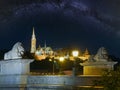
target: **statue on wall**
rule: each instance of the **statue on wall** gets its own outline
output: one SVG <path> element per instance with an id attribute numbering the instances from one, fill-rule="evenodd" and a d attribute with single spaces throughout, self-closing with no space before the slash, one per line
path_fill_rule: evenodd
<path id="1" fill-rule="evenodd" d="M 17 42 L 13 47 L 12 50 L 11 50 L 4 54 L 4 60 L 17 59 L 23 58 L 22 57 L 24 53 L 24 49 L 21 42 Z"/>
<path id="2" fill-rule="evenodd" d="M 97 61 L 108 61 L 108 54 L 107 50 L 103 47 L 99 48 L 97 53 L 94 57 L 94 60 Z"/>

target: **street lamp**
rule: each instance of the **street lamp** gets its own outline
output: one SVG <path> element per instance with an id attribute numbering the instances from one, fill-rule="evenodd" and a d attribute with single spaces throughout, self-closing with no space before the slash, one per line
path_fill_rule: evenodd
<path id="1" fill-rule="evenodd" d="M 72 54 L 74 58 L 74 59 L 73 72 L 73 76 L 77 75 L 76 74 L 76 58 L 78 57 L 79 53 L 79 51 L 75 50 L 71 52 L 73 53 Z"/>
<path id="2" fill-rule="evenodd" d="M 49 59 L 50 62 L 52 62 L 52 70 L 53 76 L 55 74 L 54 71 L 55 73 L 55 68 L 54 63 L 57 62 L 53 59 L 55 58 Z"/>
<path id="3" fill-rule="evenodd" d="M 64 60 L 64 57 L 60 57 L 59 59 L 60 63 L 60 71 L 59 71 L 61 74 L 61 65 L 62 67 L 61 62 L 65 61 Z"/>
<path id="4" fill-rule="evenodd" d="M 61 62 L 65 61 L 64 60 L 64 57 L 60 57 L 59 60 Z"/>
<path id="5" fill-rule="evenodd" d="M 76 50 L 72 52 L 73 57 L 78 57 L 79 53 L 80 52 Z"/>

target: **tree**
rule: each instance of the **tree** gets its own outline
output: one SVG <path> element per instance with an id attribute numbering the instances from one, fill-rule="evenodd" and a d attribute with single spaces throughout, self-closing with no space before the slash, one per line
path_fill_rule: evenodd
<path id="1" fill-rule="evenodd" d="M 118 66 L 116 70 L 105 70 L 105 72 L 103 74 L 101 79 L 99 80 L 94 81 L 94 86 L 103 86 L 104 90 L 120 90 L 120 66 Z"/>

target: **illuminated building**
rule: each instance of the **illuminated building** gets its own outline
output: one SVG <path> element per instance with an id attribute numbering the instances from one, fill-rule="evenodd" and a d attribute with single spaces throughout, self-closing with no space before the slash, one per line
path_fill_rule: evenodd
<path id="1" fill-rule="evenodd" d="M 31 51 L 29 51 L 35 55 L 35 59 L 37 60 L 41 60 L 46 58 L 47 57 L 52 57 L 53 53 L 53 51 L 51 47 L 47 47 L 46 42 L 43 48 L 42 46 L 41 48 L 40 44 L 36 50 L 36 40 L 35 31 L 33 27 L 33 30 L 31 42 Z"/>
<path id="2" fill-rule="evenodd" d="M 56 52 L 53 52 L 52 48 L 47 46 L 45 41 L 44 47 L 41 47 L 40 44 L 36 50 L 36 37 L 34 27 L 33 29 L 31 41 L 31 51 L 30 52 L 34 54 L 36 60 L 41 60 L 46 58 L 47 57 L 54 57 L 55 59 L 59 59 L 59 58 L 61 55 L 57 54 L 59 55 L 56 56 L 54 56 L 52 55 Z M 80 58 L 82 60 L 89 60 L 87 59 L 91 56 L 90 55 L 87 49 L 86 49 L 84 53 L 83 54 L 78 56 L 78 58 Z M 63 55 L 65 59 L 69 59 L 68 58 L 71 60 L 74 60 L 73 56 L 68 55 L 70 54 L 64 55 L 64 52 L 65 51 L 60 52 L 63 54 L 62 57 Z"/>

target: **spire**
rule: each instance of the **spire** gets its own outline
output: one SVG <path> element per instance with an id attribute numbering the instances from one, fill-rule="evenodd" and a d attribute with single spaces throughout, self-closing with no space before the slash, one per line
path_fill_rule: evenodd
<path id="1" fill-rule="evenodd" d="M 32 38 L 35 38 L 35 33 L 34 28 L 33 26 Z"/>
<path id="2" fill-rule="evenodd" d="M 89 55 L 88 49 L 86 48 L 84 55 Z"/>
<path id="3" fill-rule="evenodd" d="M 45 42 L 44 46 L 45 50 L 47 46 L 46 44 L 46 40 Z"/>
<path id="4" fill-rule="evenodd" d="M 41 46 L 39 45 L 37 50 L 40 50 L 41 48 Z"/>
<path id="5" fill-rule="evenodd" d="M 35 53 L 36 49 L 36 38 L 34 28 L 34 26 L 33 29 L 31 41 L 31 53 Z"/>

